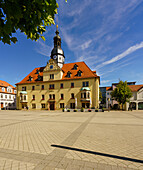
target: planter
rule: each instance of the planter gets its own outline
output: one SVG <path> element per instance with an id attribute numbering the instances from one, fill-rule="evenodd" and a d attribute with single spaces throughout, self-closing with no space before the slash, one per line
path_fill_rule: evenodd
<path id="1" fill-rule="evenodd" d="M 98 112 L 97 108 L 95 111 L 96 112 Z"/>

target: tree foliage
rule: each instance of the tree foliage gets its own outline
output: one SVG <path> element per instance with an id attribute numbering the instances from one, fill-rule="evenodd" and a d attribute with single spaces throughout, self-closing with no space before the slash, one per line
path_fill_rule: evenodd
<path id="1" fill-rule="evenodd" d="M 46 26 L 51 26 L 49 25 L 54 24 L 54 18 L 57 13 L 58 4 L 57 4 L 56 0 L 0 0 L 0 40 L 4 43 L 11 44 L 11 42 L 16 43 L 17 39 L 14 35 L 18 29 L 19 30 L 25 33 L 26 36 L 32 40 L 37 40 L 41 37 L 45 41 L 45 37 L 41 35 L 46 31 Z"/>
<path id="2" fill-rule="evenodd" d="M 123 105 L 127 102 L 129 102 L 129 100 L 132 96 L 132 93 L 130 89 L 127 84 L 127 81 L 123 82 L 124 81 L 120 81 L 116 88 L 114 90 L 111 94 L 112 98 L 114 98 L 117 102 L 118 100 L 119 104 L 122 104 L 122 109 L 123 107 Z"/>

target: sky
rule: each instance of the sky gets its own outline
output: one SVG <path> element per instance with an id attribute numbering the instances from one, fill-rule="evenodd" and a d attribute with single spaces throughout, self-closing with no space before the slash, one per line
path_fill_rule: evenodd
<path id="1" fill-rule="evenodd" d="M 127 81 L 136 81 L 136 84 L 143 84 L 143 0 L 96 0 L 81 0 L 70 0 L 67 3 L 63 0 L 59 0 L 58 16 L 56 15 L 55 19 L 59 26 L 59 30 L 62 41 L 62 49 L 64 50 L 65 58 L 65 63 L 84 61 L 92 70 L 95 70 L 100 77 L 100 87 L 111 86 L 112 83 L 116 83 L 120 80 Z M 51 27 L 47 27 L 45 35 L 46 41 L 41 39 L 36 42 L 26 38 L 24 34 L 19 31 L 15 34 L 19 41 L 15 44 L 7 45 L 0 42 L 0 80 L 4 80 L 13 85 L 14 85 L 20 81 L 35 68 L 45 66 L 50 58 L 51 51 L 53 47 L 53 38 L 55 35 L 56 25 L 52 25 Z"/>

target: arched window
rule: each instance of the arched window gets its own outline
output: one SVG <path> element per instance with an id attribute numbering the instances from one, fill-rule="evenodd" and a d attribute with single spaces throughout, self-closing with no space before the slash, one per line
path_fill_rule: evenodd
<path id="1" fill-rule="evenodd" d="M 78 65 L 76 63 L 73 68 L 75 70 L 77 70 Z"/>
<path id="2" fill-rule="evenodd" d="M 30 75 L 29 77 L 29 81 L 32 81 L 32 77 Z"/>
<path id="3" fill-rule="evenodd" d="M 82 74 L 82 71 L 80 69 L 77 73 L 77 75 L 79 78 Z"/>
<path id="4" fill-rule="evenodd" d="M 71 76 L 71 72 L 69 71 L 68 70 L 67 75 L 66 77 L 70 78 Z"/>
<path id="5" fill-rule="evenodd" d="M 36 73 L 36 74 L 40 74 L 38 73 L 40 72 L 37 68 Z"/>
<path id="6" fill-rule="evenodd" d="M 39 74 L 38 76 L 38 80 L 40 81 L 41 80 L 41 76 Z"/>

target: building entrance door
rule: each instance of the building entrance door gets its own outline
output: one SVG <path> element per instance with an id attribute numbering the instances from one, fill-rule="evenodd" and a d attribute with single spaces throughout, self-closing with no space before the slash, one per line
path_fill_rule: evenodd
<path id="1" fill-rule="evenodd" d="M 50 110 L 55 110 L 55 103 L 54 102 L 50 102 Z"/>
<path id="2" fill-rule="evenodd" d="M 85 108 L 90 108 L 90 103 L 88 102 L 86 103 L 82 103 L 82 107 Z"/>
<path id="3" fill-rule="evenodd" d="M 1 103 L 1 108 L 3 108 L 3 103 Z"/>

